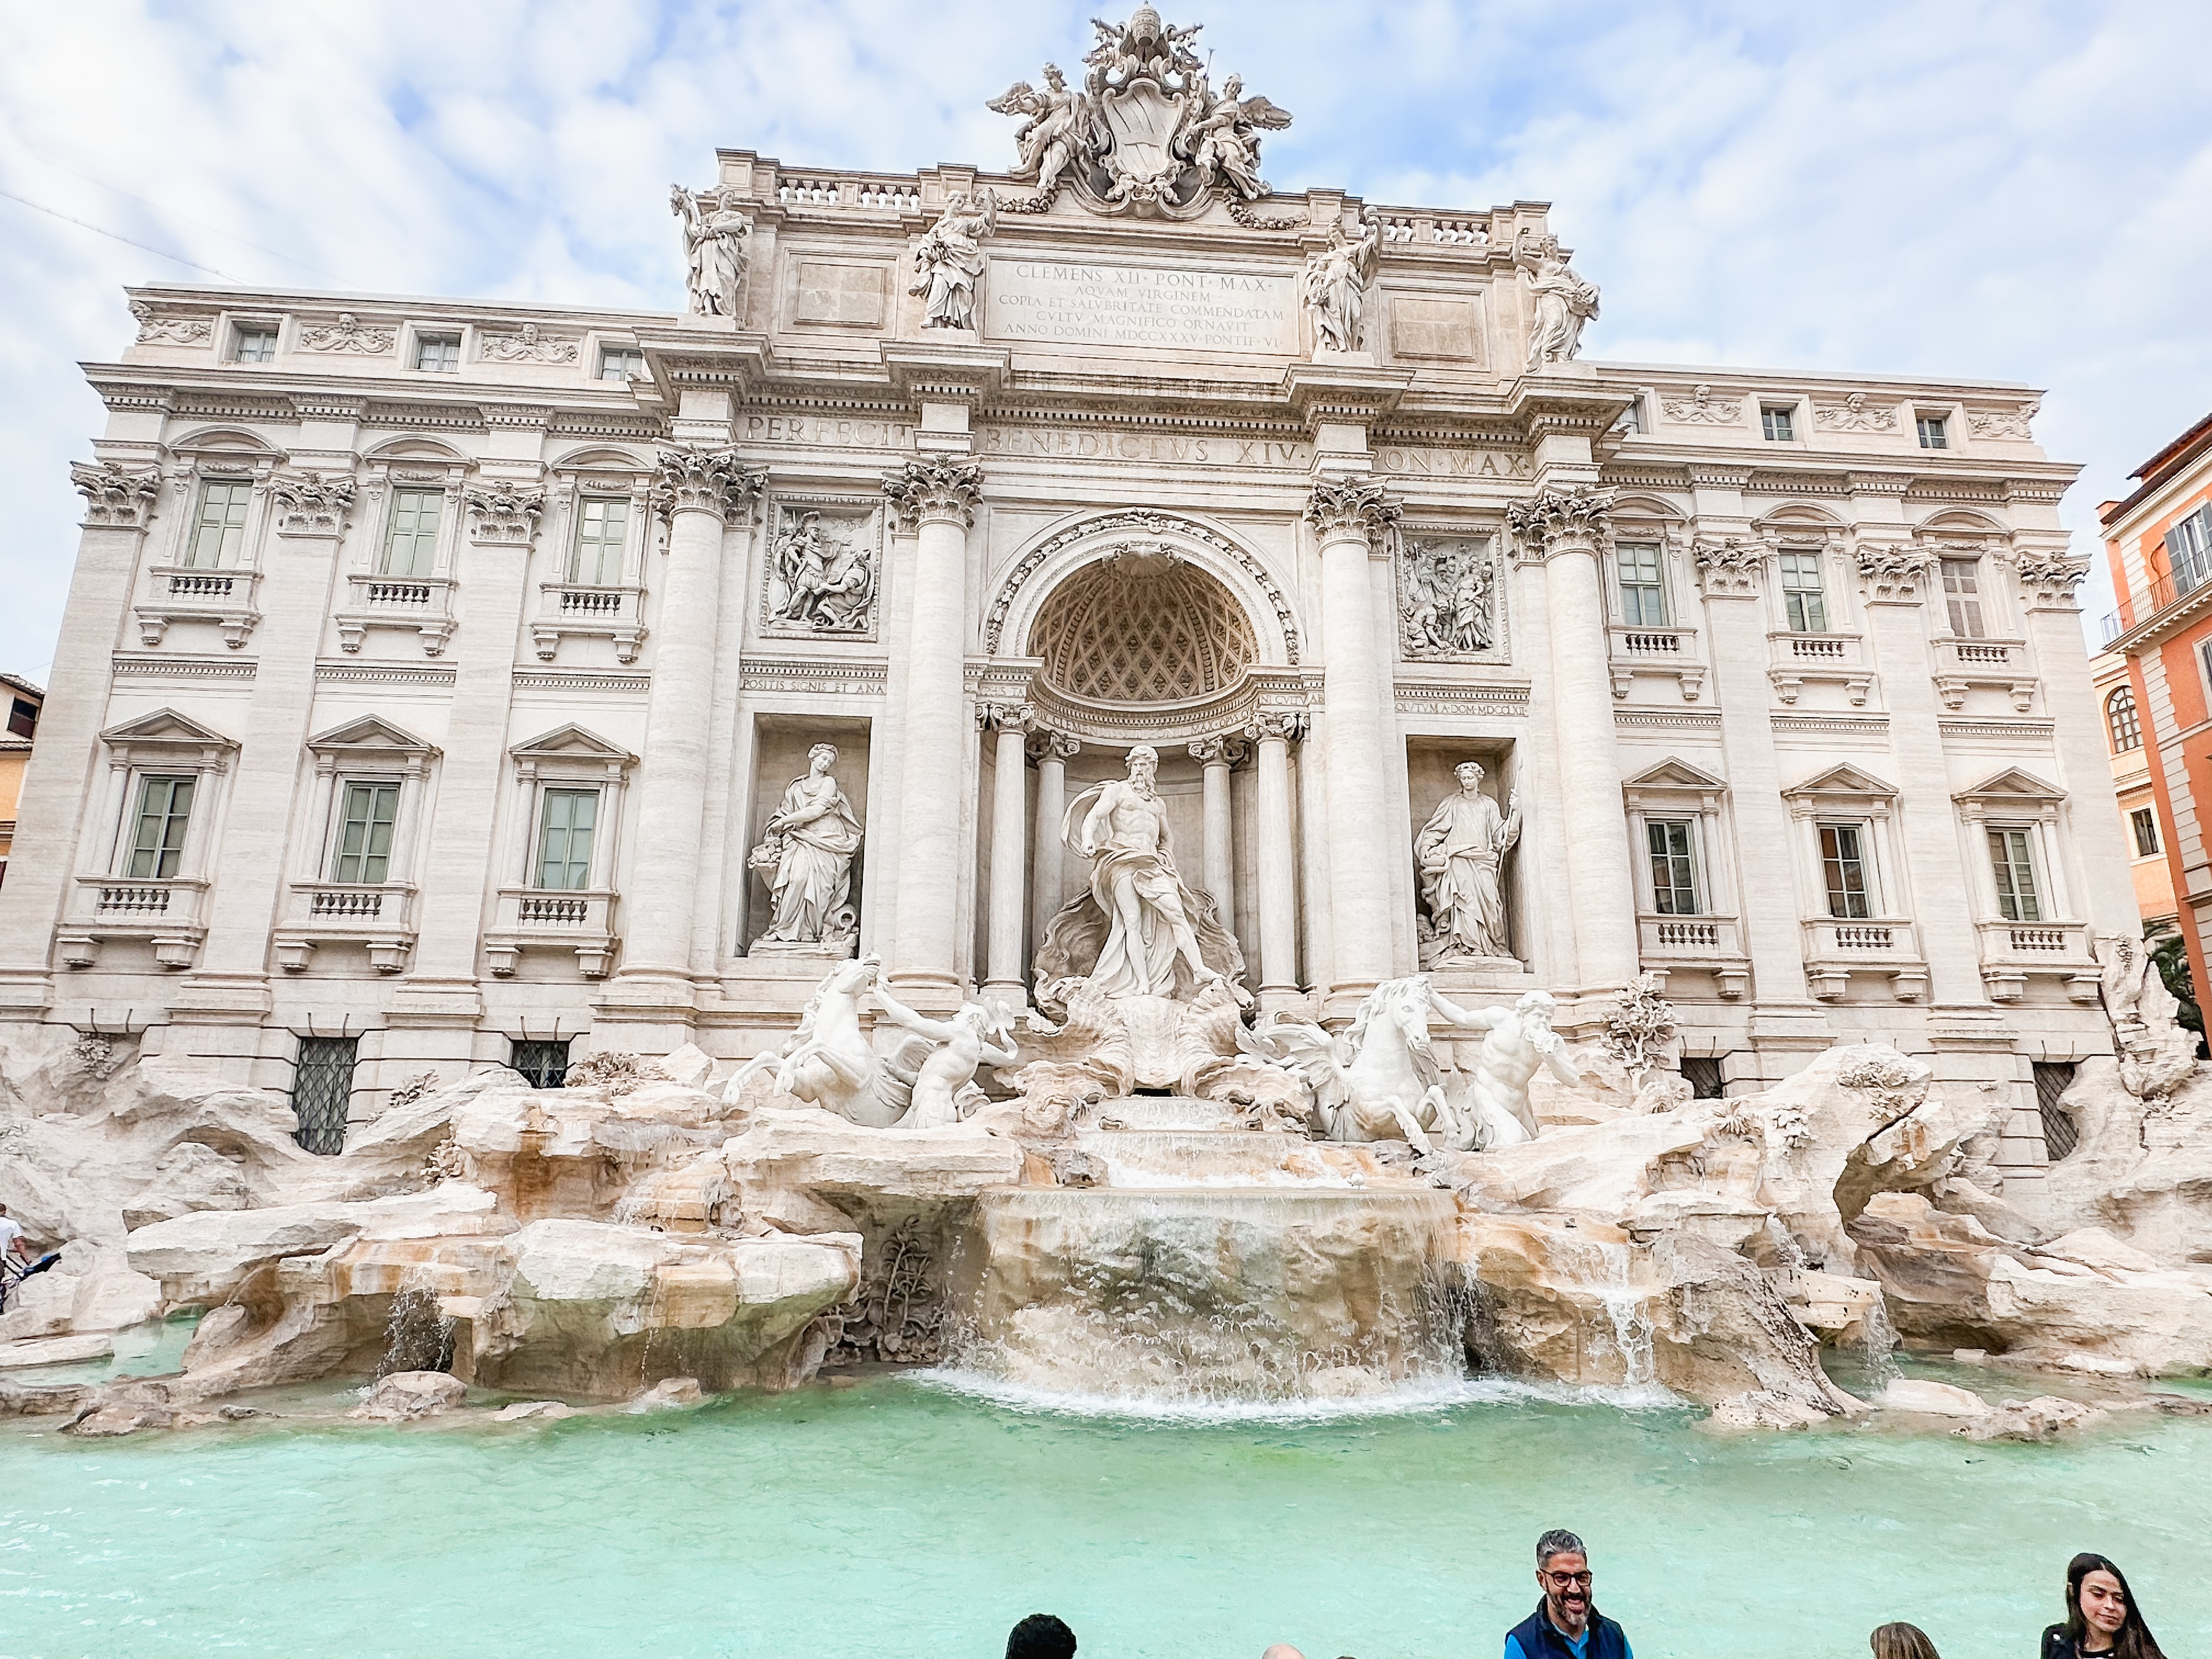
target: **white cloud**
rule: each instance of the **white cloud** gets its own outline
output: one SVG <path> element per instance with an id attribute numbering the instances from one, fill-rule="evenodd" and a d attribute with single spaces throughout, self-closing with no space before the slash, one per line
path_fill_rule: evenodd
<path id="1" fill-rule="evenodd" d="M 2212 357 L 2202 301 L 2212 253 L 2212 10 L 2184 5 L 1988 0 L 1801 7 L 1420 1 L 1383 9 L 1188 0 L 1218 59 L 1299 118 L 1269 145 L 1269 174 L 1286 187 L 1338 183 L 1382 201 L 1450 206 L 1545 198 L 1606 302 L 1589 348 L 1598 357 L 2013 378 L 2051 388 L 2040 431 L 2051 453 L 2088 465 L 2065 511 L 2080 532 L 2136 463 L 2212 404 Z M 944 160 L 1003 161 L 1011 131 L 981 103 L 1045 61 L 1079 58 L 1093 6 L 871 1 L 613 7 L 587 0 L 380 4 L 99 0 L 64 7 L 0 0 L 0 188 L 252 283 L 672 306 L 678 281 L 665 185 L 708 177 L 715 145 L 750 147 L 793 162 L 904 170 Z M 121 284 L 192 271 L 0 199 L 0 469 L 12 603 L 0 619 L 0 665 L 45 674 L 76 539 L 65 464 L 85 455 L 104 418 L 74 364 L 113 355 L 129 337 Z"/>

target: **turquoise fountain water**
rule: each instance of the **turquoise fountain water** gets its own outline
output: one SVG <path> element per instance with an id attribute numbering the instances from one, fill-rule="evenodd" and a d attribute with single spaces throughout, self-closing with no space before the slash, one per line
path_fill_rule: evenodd
<path id="1" fill-rule="evenodd" d="M 0 1427 L 0 1654 L 6 1659 L 124 1659 L 173 1655 L 688 1659 L 843 1655 L 951 1659 L 996 1654 L 1015 1618 L 1051 1608 L 1077 1628 L 1085 1659 L 1254 1659 L 1271 1640 L 1367 1659 L 1488 1656 L 1534 1599 L 1526 1555 L 1537 1531 L 1568 1523 L 1592 1540 L 1601 1606 L 1627 1624 L 1641 1659 L 1804 1652 L 1861 1656 L 1872 1624 L 1903 1617 L 1928 1627 L 1948 1659 L 2018 1659 L 2053 1613 L 2065 1558 L 2090 1547 L 2122 1559 L 2176 1659 L 2212 1645 L 2212 1424 L 2137 1415 L 2068 1447 L 1990 1445 L 1859 1430 L 1723 1440 L 1693 1428 L 1694 1413 L 1567 1404 L 1469 1383 L 1456 1403 L 1392 1415 L 1165 1421 L 1024 1411 L 910 1376 L 718 1402 L 694 1413 L 397 1431 L 271 1425 L 75 1443 L 37 1420 Z"/>

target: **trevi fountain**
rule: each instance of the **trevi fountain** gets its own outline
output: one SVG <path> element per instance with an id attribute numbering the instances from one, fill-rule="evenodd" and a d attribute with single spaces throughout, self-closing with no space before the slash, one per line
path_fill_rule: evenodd
<path id="1" fill-rule="evenodd" d="M 1863 495 L 1849 518 L 1790 507 L 1723 430 L 1753 389 L 1581 361 L 1598 295 L 1528 208 L 1460 216 L 1269 190 L 1259 149 L 1289 114 L 1209 70 L 1148 8 L 1099 33 L 1079 90 L 1055 68 L 991 106 L 1021 119 L 1013 170 L 840 178 L 725 152 L 719 188 L 674 196 L 690 272 L 683 316 L 624 318 L 618 432 L 660 453 L 507 467 L 562 417 L 489 416 L 486 465 L 347 438 L 302 401 L 286 460 L 239 428 L 81 469 L 92 508 L 70 624 L 112 635 L 167 476 L 202 520 L 234 472 L 297 558 L 329 556 L 361 501 L 453 489 L 474 525 L 459 563 L 356 579 L 323 659 L 272 566 L 253 622 L 174 553 L 108 675 L 48 721 L 32 782 L 76 820 L 130 811 L 125 866 L 17 851 L 0 1039 L 0 1200 L 56 1261 L 12 1288 L 0 1325 L 0 1650 L 9 1654 L 975 1654 L 1038 1606 L 1067 1617 L 1089 1655 L 1464 1652 L 1522 1617 L 1528 1540 L 1576 1526 L 1642 1653 L 1857 1648 L 1873 1623 L 1913 1618 L 1955 1656 L 2023 1650 L 2076 1548 L 2125 1559 L 2172 1653 L 2212 1638 L 2212 1590 L 2186 1574 L 2212 1524 L 2212 1085 L 2112 890 L 2070 576 L 2043 495 L 2007 484 L 2008 521 L 1925 522 L 1878 422 L 1816 418 Z M 1963 546 L 2004 575 L 2025 669 L 1919 675 L 1923 589 Z M 1158 420 L 1104 426 L 1122 331 L 1149 326 L 1275 376 L 1233 413 L 1163 382 Z M 197 628 L 283 671 L 342 701 L 368 663 L 395 689 L 276 739 L 196 656 L 143 669 Z M 2049 926 L 1992 922 L 1930 802 L 1972 827 L 2032 821 Z M 574 376 L 591 317 L 473 309 L 474 375 Z M 319 302 L 164 289 L 138 305 L 146 374 L 252 316 Z M 430 331 L 368 302 L 284 345 L 371 379 Z M 1096 497 L 1072 520 L 1023 466 L 1074 347 L 1091 415 L 1059 417 Z M 1863 632 L 1765 631 L 1763 572 L 1824 559 Z M 534 623 L 491 586 L 555 519 L 605 567 L 556 577 Z M 863 350 L 890 391 L 792 404 L 756 430 L 811 350 Z M 242 808 L 295 787 L 335 839 L 299 865 Z M 572 1006 L 587 1012 L 559 1079 L 525 1075 L 521 1039 Z M 2030 481 L 2052 476 L 2020 417 L 1966 460 Z M 348 1046 L 336 1119 L 311 1113 L 304 1034 Z M 1194 311 L 1164 276 L 1195 261 L 1255 274 Z M 1114 261 L 1158 303 L 1127 304 L 1058 258 Z M 1864 380 L 1844 411 L 1936 395 Z M 902 300 L 848 258 L 890 246 Z M 1705 629 L 1661 623 L 1664 582 Z"/>

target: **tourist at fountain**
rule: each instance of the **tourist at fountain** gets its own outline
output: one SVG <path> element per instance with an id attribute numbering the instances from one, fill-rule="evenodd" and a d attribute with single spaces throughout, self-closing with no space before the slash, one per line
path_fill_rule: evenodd
<path id="1" fill-rule="evenodd" d="M 1010 1632 L 1005 1659 L 1071 1659 L 1077 1651 L 1077 1639 L 1068 1626 L 1054 1615 L 1036 1613 L 1020 1620 Z"/>
<path id="2" fill-rule="evenodd" d="M 1505 1635 L 1503 1659 L 1633 1659 L 1631 1647 L 1620 1626 L 1596 1611 L 1591 1598 L 1592 1575 L 1583 1541 L 1571 1531 L 1555 1529 L 1546 1532 L 1536 1544 L 1536 1577 L 1544 1597 L 1533 1614 Z"/>
<path id="3" fill-rule="evenodd" d="M 1869 1635 L 1869 1644 L 1875 1659 L 1941 1659 L 1931 1638 L 1917 1626 L 1908 1623 L 1893 1622 L 1877 1626 Z"/>
<path id="4" fill-rule="evenodd" d="M 5 1205 L 0 1205 L 0 1253 L 17 1261 L 27 1263 L 32 1256 L 26 1231 L 21 1224 L 14 1220 Z"/>
<path id="5" fill-rule="evenodd" d="M 2100 1555 L 2086 1552 L 2073 1558 L 2067 1569 L 2066 1622 L 2046 1628 L 2042 1641 L 2042 1659 L 2084 1659 L 2085 1656 L 2111 1654 L 2117 1659 L 2163 1659 L 2162 1651 L 2145 1623 L 2134 1595 L 2117 1564 Z"/>

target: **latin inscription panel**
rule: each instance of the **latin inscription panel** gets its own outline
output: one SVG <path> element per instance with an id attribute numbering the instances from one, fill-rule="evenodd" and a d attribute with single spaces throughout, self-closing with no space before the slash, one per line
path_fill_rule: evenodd
<path id="1" fill-rule="evenodd" d="M 986 331 L 991 338 L 1009 341 L 1277 355 L 1296 355 L 1301 341 L 1294 277 L 1199 269 L 1140 267 L 1000 258 L 992 260 L 986 281 Z"/>

